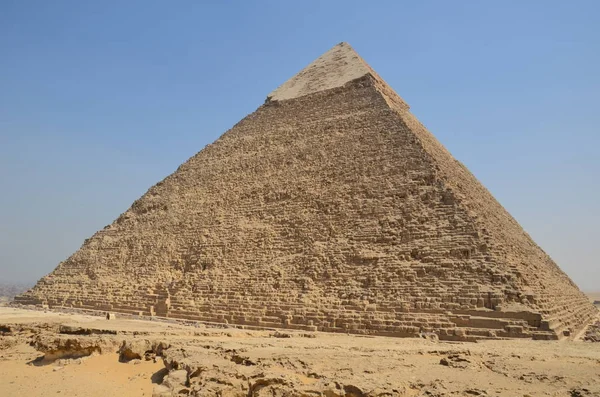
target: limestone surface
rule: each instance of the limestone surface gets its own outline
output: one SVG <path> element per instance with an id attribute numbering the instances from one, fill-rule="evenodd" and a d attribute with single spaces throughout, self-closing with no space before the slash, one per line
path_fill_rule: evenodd
<path id="1" fill-rule="evenodd" d="M 346 44 L 342 42 L 275 91 L 264 104 L 153 187 L 116 220 L 84 242 L 83 246 L 28 292 L 16 298 L 16 303 L 61 308 L 74 308 L 269 328 L 279 328 L 389 336 L 413 336 L 435 334 L 442 340 L 501 338 L 559 339 L 579 334 L 598 312 L 591 302 L 464 166 L 458 162 L 410 112 L 407 104 Z"/>
<path id="2" fill-rule="evenodd" d="M 340 43 L 314 61 L 295 76 L 279 87 L 268 96 L 268 100 L 282 100 L 291 99 L 310 94 L 342 86 L 346 83 L 366 75 L 370 73 L 370 69 L 367 65 L 349 45 L 345 43 Z"/>

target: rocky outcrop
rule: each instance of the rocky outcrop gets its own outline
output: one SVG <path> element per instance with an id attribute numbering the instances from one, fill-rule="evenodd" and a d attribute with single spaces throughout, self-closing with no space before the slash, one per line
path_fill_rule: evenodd
<path id="1" fill-rule="evenodd" d="M 60 359 L 73 359 L 90 356 L 95 353 L 100 354 L 110 351 L 114 352 L 118 345 L 118 341 L 110 337 L 100 337 L 96 336 L 82 337 L 77 337 L 58 335 L 51 335 L 43 334 L 36 337 L 32 342 L 32 346 L 45 355 L 40 359 L 46 362 L 51 362 Z"/>
<path id="2" fill-rule="evenodd" d="M 418 339 L 404 339 L 297 331 L 266 331 L 184 325 L 171 322 L 120 319 L 115 321 L 97 317 L 38 312 L 37 317 L 53 316 L 51 321 L 34 323 L 35 312 L 13 310 L 16 321 L 0 323 L 0 364 L 6 369 L 5 361 L 20 357 L 20 364 L 27 362 L 36 366 L 52 366 L 52 371 L 39 369 L 41 375 L 47 376 L 55 371 L 72 371 L 71 365 L 84 366 L 98 360 L 89 370 L 98 371 L 97 363 L 102 362 L 102 371 L 112 364 L 125 372 L 139 364 L 153 368 L 145 373 L 147 386 L 154 384 L 154 396 L 166 397 L 181 396 L 345 396 L 471 396 L 500 395 L 505 396 L 540 395 L 595 395 L 600 392 L 597 376 L 600 351 L 597 343 L 561 342 L 539 343 L 532 341 L 487 341 L 483 343 L 442 342 L 425 333 Z M 20 382 L 22 378 L 8 379 L 0 376 L 0 389 L 13 381 Z M 36 360 L 29 343 L 45 355 Z M 107 395 L 119 394 L 122 389 L 115 389 Z M 161 370 L 152 364 L 163 363 Z M 597 329 L 591 327 L 589 336 Z"/>
<path id="3" fill-rule="evenodd" d="M 296 363 L 291 362 L 274 366 L 272 361 L 265 362 L 255 361 L 234 350 L 181 347 L 165 350 L 163 358 L 169 372 L 162 383 L 155 386 L 153 396 L 160 397 L 187 395 L 207 397 L 216 395 L 238 397 L 252 396 L 257 397 L 303 395 L 346 397 L 367 397 L 401 395 L 398 386 L 389 389 L 375 387 L 367 381 L 347 380 L 345 384 L 339 379 L 333 379 L 314 373 L 307 369 L 299 372 Z"/>
<path id="4" fill-rule="evenodd" d="M 154 359 L 158 356 L 162 356 L 163 352 L 171 346 L 167 343 L 161 340 L 154 340 L 134 338 L 131 338 L 123 341 L 118 351 L 120 361 L 125 362 L 133 360 L 139 360 L 143 359 L 147 360 Z"/>

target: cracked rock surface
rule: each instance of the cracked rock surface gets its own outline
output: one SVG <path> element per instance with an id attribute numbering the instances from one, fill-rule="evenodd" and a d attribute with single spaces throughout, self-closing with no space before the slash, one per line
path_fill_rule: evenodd
<path id="1" fill-rule="evenodd" d="M 600 396 L 600 344 L 580 341 L 495 340 L 476 343 L 438 341 L 430 338 L 405 339 L 291 331 L 264 331 L 229 328 L 211 328 L 200 324 L 124 319 L 107 320 L 101 317 L 6 308 L 0 308 L 0 386 L 4 396 L 40 396 L 52 394 L 98 396 L 112 395 L 119 389 L 119 395 L 168 397 L 175 396 L 324 396 L 328 397 L 429 396 Z"/>

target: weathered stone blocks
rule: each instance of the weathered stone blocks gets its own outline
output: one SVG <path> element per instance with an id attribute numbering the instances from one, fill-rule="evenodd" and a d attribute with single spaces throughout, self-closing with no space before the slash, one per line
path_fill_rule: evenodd
<path id="1" fill-rule="evenodd" d="M 431 331 L 446 339 L 467 339 L 486 337 L 522 337 L 551 338 L 581 329 L 597 312 L 591 303 L 464 166 L 457 162 L 408 110 L 408 106 L 346 45 L 334 51 L 350 52 L 346 58 L 361 64 L 339 75 L 331 63 L 316 62 L 324 68 L 303 75 L 317 75 L 323 91 L 302 80 L 302 90 L 294 91 L 292 83 L 151 189 L 114 222 L 85 241 L 81 248 L 16 302 L 186 319 L 231 324 L 395 336 L 412 336 Z M 327 73 L 353 79 L 330 81 Z"/>

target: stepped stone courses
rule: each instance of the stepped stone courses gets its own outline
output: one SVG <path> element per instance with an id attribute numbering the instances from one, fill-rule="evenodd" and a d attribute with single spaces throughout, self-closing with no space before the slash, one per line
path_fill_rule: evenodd
<path id="1" fill-rule="evenodd" d="M 84 242 L 83 246 L 28 292 L 15 299 L 17 303 L 67 307 L 255 326 L 395 336 L 412 336 L 433 332 L 442 339 L 457 340 L 503 337 L 558 339 L 580 330 L 598 313 L 589 300 L 462 164 L 455 160 L 410 112 L 407 104 L 346 44 L 342 42 L 268 96 L 267 102 L 152 188 L 114 222 Z"/>

